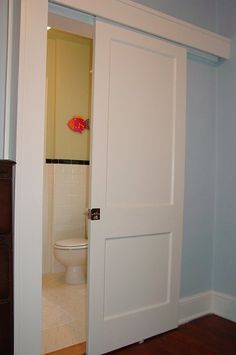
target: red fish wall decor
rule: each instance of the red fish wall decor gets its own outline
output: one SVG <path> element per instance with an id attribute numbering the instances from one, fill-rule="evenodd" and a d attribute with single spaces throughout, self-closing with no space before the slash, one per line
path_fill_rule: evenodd
<path id="1" fill-rule="evenodd" d="M 85 120 L 83 117 L 79 116 L 74 116 L 74 117 L 70 119 L 67 123 L 67 126 L 73 131 L 78 133 L 82 133 L 85 129 L 89 129 L 89 119 Z"/>

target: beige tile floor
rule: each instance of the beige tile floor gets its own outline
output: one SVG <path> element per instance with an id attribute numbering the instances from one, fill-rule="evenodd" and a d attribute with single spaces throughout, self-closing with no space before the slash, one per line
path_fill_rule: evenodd
<path id="1" fill-rule="evenodd" d="M 43 277 L 42 302 L 42 354 L 48 353 L 60 349 L 71 346 L 75 344 L 81 343 L 86 341 L 86 324 L 87 316 L 86 312 L 87 308 L 87 288 L 85 284 L 81 285 L 69 285 L 64 283 L 64 273 L 56 273 L 54 274 L 45 274 Z"/>
<path id="2" fill-rule="evenodd" d="M 53 352 L 51 352 L 45 355 L 86 355 L 86 343 L 81 343 L 77 345 L 76 345 L 66 348 Z"/>

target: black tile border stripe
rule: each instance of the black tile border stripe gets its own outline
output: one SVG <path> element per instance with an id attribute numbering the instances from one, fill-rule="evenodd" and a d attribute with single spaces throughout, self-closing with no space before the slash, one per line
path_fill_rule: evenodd
<path id="1" fill-rule="evenodd" d="M 89 160 L 78 160 L 62 159 L 46 159 L 46 163 L 49 164 L 67 164 L 88 165 L 90 164 Z"/>

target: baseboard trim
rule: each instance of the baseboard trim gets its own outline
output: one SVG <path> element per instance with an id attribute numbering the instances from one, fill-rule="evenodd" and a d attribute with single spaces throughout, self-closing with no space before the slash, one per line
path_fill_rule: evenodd
<path id="1" fill-rule="evenodd" d="M 181 299 L 180 298 L 179 307 L 179 324 L 183 324 L 200 317 L 210 313 L 211 301 L 211 291 L 208 291 L 203 293 L 199 293 L 189 297 L 185 297 Z"/>
<path id="2" fill-rule="evenodd" d="M 209 291 L 182 298 L 179 303 L 179 324 L 183 324 L 188 322 L 192 320 L 211 313 L 218 315 L 226 319 L 236 322 L 236 297 L 211 290 Z"/>
<path id="3" fill-rule="evenodd" d="M 236 297 L 234 297 L 230 295 L 214 291 L 212 291 L 212 295 L 211 312 L 222 317 L 230 320 L 236 322 Z"/>

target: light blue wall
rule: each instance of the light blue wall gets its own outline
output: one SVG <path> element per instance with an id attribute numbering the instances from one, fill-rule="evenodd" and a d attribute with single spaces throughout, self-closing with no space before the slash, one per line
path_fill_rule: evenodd
<path id="1" fill-rule="evenodd" d="M 1 0 L 0 5 L 0 159 L 3 159 L 4 151 L 4 140 L 5 118 L 5 93 L 6 75 L 7 53 L 7 39 L 8 17 L 8 1 L 6 0 Z"/>
<path id="2" fill-rule="evenodd" d="M 187 111 L 186 134 L 186 154 L 185 177 L 184 230 L 183 237 L 182 270 L 181 297 L 186 296 L 211 289 L 212 263 L 212 256 L 213 244 L 212 239 L 214 227 L 214 208 L 215 146 L 216 88 L 216 68 L 202 63 L 188 60 L 187 81 Z"/>
<path id="3" fill-rule="evenodd" d="M 9 110 L 10 119 L 9 132 L 9 139 L 8 158 L 12 160 L 16 160 L 16 132 L 17 124 L 16 120 L 17 114 L 18 85 L 19 58 L 19 51 L 20 29 L 20 17 L 21 1 L 13 1 L 12 14 L 13 19 L 12 24 L 12 57 L 11 61 L 12 61 L 11 81 L 10 86 L 11 84 L 11 90 L 10 94 L 11 98 L 11 104 Z"/>
<path id="4" fill-rule="evenodd" d="M 218 0 L 218 31 L 222 34 L 231 37 L 232 41 L 232 50 L 231 59 L 223 64 L 218 71 L 217 122 L 217 160 L 216 183 L 216 215 L 213 268 L 213 286 L 215 290 L 236 296 L 236 4 L 235 0 Z"/>
<path id="5" fill-rule="evenodd" d="M 183 237 L 182 266 L 181 297 L 188 296 L 193 294 L 211 289 L 212 277 L 212 263 L 214 222 L 215 174 L 215 156 L 216 148 L 215 144 L 216 130 L 216 79 L 217 69 L 209 65 L 190 60 L 188 60 L 187 77 L 187 112 L 185 188 L 184 230 Z M 136 0 L 138 2 L 197 25 L 214 31 L 216 27 L 216 0 Z"/>
<path id="6" fill-rule="evenodd" d="M 20 21 L 20 11 L 21 1 L 13 1 L 12 6 L 8 6 L 9 0 L 0 0 L 0 159 L 8 159 L 15 160 L 16 156 L 16 127 L 17 105 L 18 83 L 19 52 Z M 7 55 L 8 47 L 9 45 L 11 55 L 10 59 L 11 63 L 11 70 L 10 79 L 7 78 Z M 11 102 L 8 108 L 6 107 L 5 95 L 6 93 L 6 79 L 7 81 L 8 89 Z M 12 33 L 12 39 L 8 39 L 8 16 L 12 18 L 12 22 L 9 26 Z M 7 108 L 8 112 L 7 119 L 5 112 Z M 6 119 L 10 120 L 8 124 L 6 124 Z M 5 138 L 5 131 L 6 133 L 6 141 Z"/>

